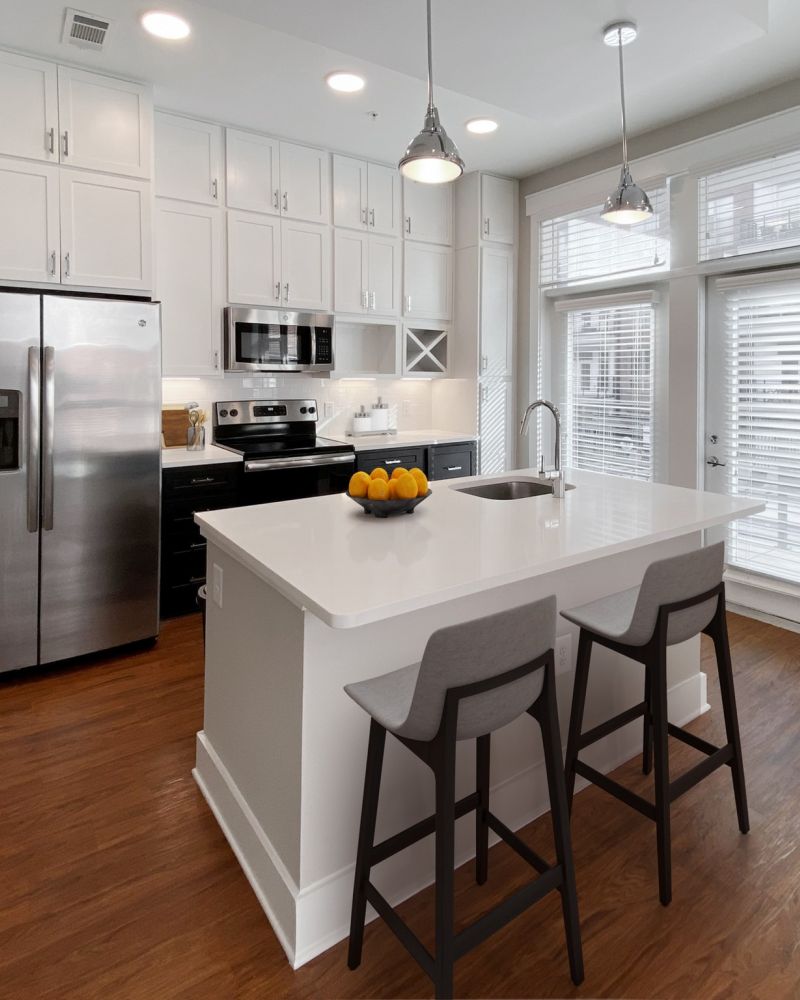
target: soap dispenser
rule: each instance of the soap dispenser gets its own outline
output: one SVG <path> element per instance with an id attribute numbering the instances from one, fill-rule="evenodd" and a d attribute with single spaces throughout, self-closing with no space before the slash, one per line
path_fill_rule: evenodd
<path id="1" fill-rule="evenodd" d="M 389 430 L 389 409 L 388 404 L 382 402 L 382 398 L 379 396 L 376 403 L 372 407 L 372 428 L 373 432 L 385 432 Z"/>
<path id="2" fill-rule="evenodd" d="M 359 411 L 353 414 L 352 429 L 353 435 L 367 434 L 372 431 L 373 425 L 372 416 L 366 410 L 362 403 Z"/>

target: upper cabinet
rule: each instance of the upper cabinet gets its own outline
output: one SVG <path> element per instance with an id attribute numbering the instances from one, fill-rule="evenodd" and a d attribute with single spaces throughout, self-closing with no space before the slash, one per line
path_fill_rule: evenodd
<path id="1" fill-rule="evenodd" d="M 3 221 L 0 231 L 0 279 L 10 281 L 35 282 L 58 282 L 60 278 L 60 259 L 58 167 L 50 164 L 26 162 L 11 158 L 0 158 L 0 217 Z"/>
<path id="2" fill-rule="evenodd" d="M 220 126 L 184 117 L 157 112 L 155 116 L 155 194 L 159 196 L 215 206 L 222 203 L 222 161 L 223 131 Z"/>
<path id="3" fill-rule="evenodd" d="M 226 128 L 226 171 L 227 203 L 230 208 L 276 215 L 280 214 L 280 198 L 279 141 L 265 136 Z"/>
<path id="4" fill-rule="evenodd" d="M 422 242 L 449 245 L 453 243 L 453 184 L 425 184 L 404 178 L 403 183 L 404 211 L 404 231 L 406 238 Z"/>
<path id="5" fill-rule="evenodd" d="M 0 105 L 3 109 L 3 126 L 0 130 L 0 154 L 54 162 L 58 162 L 59 157 L 57 68 L 54 64 L 9 52 L 0 51 Z"/>
<path id="6" fill-rule="evenodd" d="M 512 374 L 513 350 L 513 329 L 515 282 L 515 262 L 513 250 L 509 248 L 484 246 L 481 250 L 480 301 L 481 299 L 479 372 L 480 376 L 507 376 Z"/>
<path id="7" fill-rule="evenodd" d="M 342 227 L 365 230 L 383 235 L 396 236 L 400 234 L 400 178 L 398 169 L 334 154 L 333 159 L 333 200 L 334 224 Z"/>
<path id="8" fill-rule="evenodd" d="M 482 173 L 481 178 L 482 239 L 489 241 L 513 245 L 515 241 L 516 219 L 518 211 L 517 181 Z"/>
<path id="9" fill-rule="evenodd" d="M 327 151 L 280 141 L 281 215 L 300 220 L 317 223 L 330 223 L 330 182 L 329 155 Z"/>
<path id="10" fill-rule="evenodd" d="M 406 241 L 404 248 L 404 296 L 403 311 L 405 316 L 433 320 L 450 320 L 453 303 L 453 255 L 449 249 L 439 246 L 426 246 Z"/>
<path id="11" fill-rule="evenodd" d="M 75 167 L 142 178 L 150 177 L 152 103 L 147 86 L 68 67 L 58 66 L 59 125 L 61 162 Z"/>

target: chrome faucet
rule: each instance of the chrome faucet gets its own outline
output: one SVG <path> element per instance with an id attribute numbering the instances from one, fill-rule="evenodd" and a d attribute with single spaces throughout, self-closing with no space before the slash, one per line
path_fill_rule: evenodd
<path id="1" fill-rule="evenodd" d="M 526 410 L 521 424 L 520 435 L 526 435 L 531 416 L 538 407 L 544 407 L 550 411 L 553 416 L 555 423 L 554 469 L 555 474 L 554 491 L 554 497 L 563 498 L 564 494 L 564 486 L 561 465 L 561 429 L 560 412 L 554 403 L 544 399 L 538 399 L 529 405 Z"/>

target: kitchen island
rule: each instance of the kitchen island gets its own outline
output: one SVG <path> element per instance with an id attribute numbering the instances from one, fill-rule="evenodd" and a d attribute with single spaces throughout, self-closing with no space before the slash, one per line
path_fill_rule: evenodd
<path id="1" fill-rule="evenodd" d="M 759 511 L 761 504 L 696 491 L 587 473 L 566 473 L 572 488 L 561 501 L 549 495 L 506 501 L 485 499 L 459 492 L 459 487 L 497 479 L 535 479 L 535 470 L 505 476 L 440 483 L 413 515 L 382 519 L 369 518 L 347 496 L 339 495 L 197 514 L 196 519 L 208 543 L 208 594 L 204 729 L 198 734 L 195 777 L 293 965 L 297 968 L 347 935 L 369 718 L 343 693 L 343 685 L 419 661 L 429 635 L 436 629 L 554 594 L 563 609 L 639 584 L 649 562 L 702 545 L 701 531 Z M 493 738 L 491 783 L 492 810 L 514 830 L 549 808 L 539 734 L 523 716 Z M 376 837 L 384 838 L 433 812 L 433 780 L 423 764 L 390 738 L 387 744 Z M 594 654 L 585 718 L 586 728 L 642 699 L 642 666 L 599 647 Z M 670 719 L 682 725 L 707 708 L 698 637 L 669 651 Z M 377 867 L 373 881 L 393 904 L 433 881 L 432 838 L 428 838 Z M 604 773 L 638 753 L 641 745 L 641 724 L 633 723 L 586 750 L 585 759 Z M 560 619 L 557 658 L 559 712 L 565 736 L 577 643 L 571 625 Z M 473 745 L 459 745 L 457 796 L 475 787 Z M 456 826 L 456 857 L 459 865 L 474 854 L 472 823 Z"/>

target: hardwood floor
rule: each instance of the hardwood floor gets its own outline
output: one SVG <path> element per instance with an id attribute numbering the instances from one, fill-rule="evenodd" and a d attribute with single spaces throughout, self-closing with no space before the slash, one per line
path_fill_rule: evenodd
<path id="1" fill-rule="evenodd" d="M 195 732 L 202 724 L 202 640 L 198 618 L 170 621 L 155 648 L 75 667 L 0 678 L 0 997 L 7 1000 L 123 998 L 127 1000 L 431 996 L 431 984 L 379 920 L 367 928 L 362 966 L 356 973 L 346 970 L 344 942 L 294 974 L 234 858 L 191 777 Z M 682 797 L 673 807 L 674 902 L 667 910 L 659 906 L 653 824 L 593 787 L 575 800 L 573 832 L 586 968 L 584 986 L 575 990 L 569 978 L 558 899 L 552 895 L 457 964 L 456 991 L 465 997 L 796 998 L 800 992 L 800 635 L 732 615 L 730 621 L 752 825 L 749 837 L 739 835 L 729 773 L 725 768 Z M 530 875 L 524 864 L 501 844 L 491 850 L 489 883 L 476 888 L 470 866 L 458 871 L 456 881 L 458 919 L 464 924 Z M 432 948 L 433 892 L 428 889 L 402 906 L 401 913 Z M 709 658 L 710 711 L 691 727 L 708 739 L 723 741 L 722 716 Z M 525 839 L 548 857 L 552 853 L 549 816 L 525 829 Z M 649 786 L 634 761 L 615 773 L 639 791 Z M 693 751 L 671 739 L 673 774 L 695 759 Z"/>

